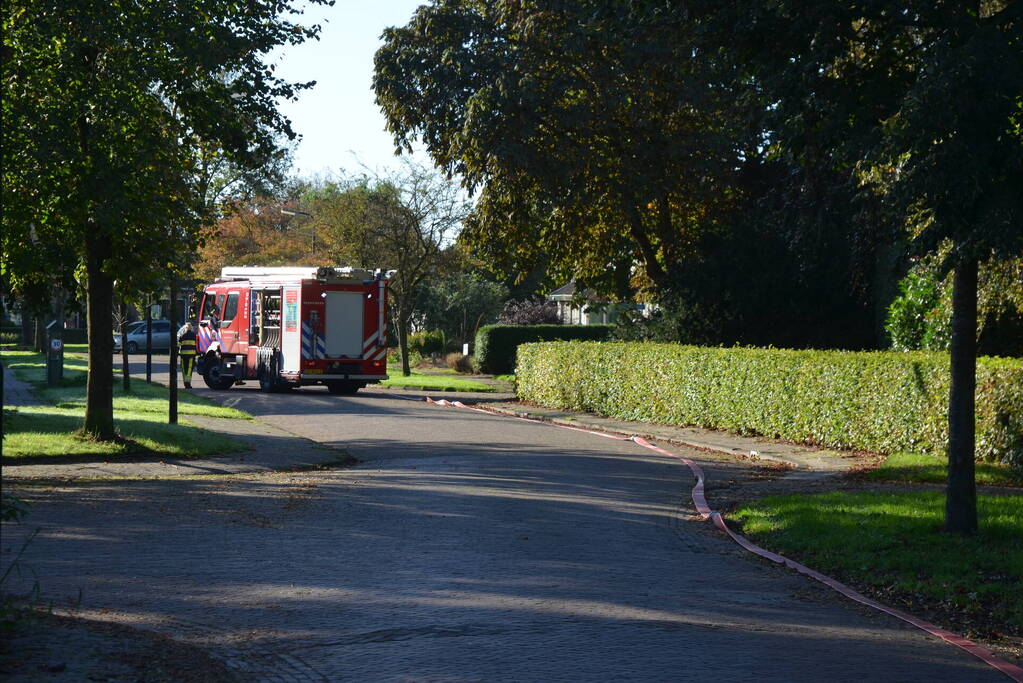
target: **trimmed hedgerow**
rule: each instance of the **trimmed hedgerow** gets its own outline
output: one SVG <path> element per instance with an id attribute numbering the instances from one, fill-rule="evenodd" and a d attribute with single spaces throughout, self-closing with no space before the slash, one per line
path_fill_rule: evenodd
<path id="1" fill-rule="evenodd" d="M 668 344 L 552 342 L 519 346 L 516 376 L 519 396 L 524 400 L 556 408 L 581 410 L 624 419 L 721 429 L 843 449 L 861 449 L 885 453 L 910 451 L 943 456 L 947 445 L 948 356 L 941 353 L 803 351 L 750 348 L 704 348 Z M 978 459 L 1023 465 L 1023 360 L 980 357 L 977 372 L 977 430 L 976 451 Z"/>
<path id="2" fill-rule="evenodd" d="M 546 324 L 544 325 L 489 325 L 481 327 L 477 333 L 475 343 L 475 359 L 478 371 L 495 374 L 513 373 L 516 363 L 516 349 L 520 344 L 540 341 L 575 340 L 600 341 L 609 339 L 613 325 L 572 325 Z"/>

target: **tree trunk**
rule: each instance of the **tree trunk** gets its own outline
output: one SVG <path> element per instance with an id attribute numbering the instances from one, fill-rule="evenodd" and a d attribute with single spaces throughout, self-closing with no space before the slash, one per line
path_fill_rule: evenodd
<path id="1" fill-rule="evenodd" d="M 974 534 L 978 529 L 974 462 L 975 456 L 975 407 L 978 262 L 972 259 L 960 264 L 955 271 L 953 289 L 952 333 L 950 355 L 950 375 L 948 469 L 944 531 L 966 536 Z"/>
<path id="2" fill-rule="evenodd" d="M 121 344 L 122 354 L 122 374 L 123 390 L 126 395 L 130 393 L 130 369 L 127 346 L 127 319 L 128 315 L 127 304 L 122 298 L 119 308 Z"/>
<path id="3" fill-rule="evenodd" d="M 168 423 L 173 424 L 178 424 L 177 362 L 178 364 L 177 341 L 176 337 L 177 333 L 176 298 L 177 283 L 173 271 L 170 275 L 169 291 L 170 289 L 168 317 L 170 329 L 169 356 L 169 404 Z"/>
<path id="4" fill-rule="evenodd" d="M 657 258 L 657 250 L 646 233 L 641 213 L 635 205 L 629 204 L 628 208 L 629 230 L 639 249 L 643 259 L 645 272 L 650 279 L 657 287 L 659 291 L 663 292 L 668 288 L 669 282 L 667 273 Z"/>
<path id="5" fill-rule="evenodd" d="M 33 347 L 36 352 L 43 353 L 47 353 L 46 340 L 46 323 L 44 315 L 41 314 L 35 317 L 34 342 Z"/>
<path id="6" fill-rule="evenodd" d="M 89 362 L 84 431 L 95 438 L 102 440 L 113 440 L 116 436 L 113 417 L 112 399 L 113 391 L 113 338 L 111 333 L 113 328 L 113 279 L 103 272 L 102 268 L 111 251 L 109 238 L 97 233 L 94 226 L 90 226 L 85 241 L 88 319 Z"/>
<path id="7" fill-rule="evenodd" d="M 34 323 L 32 317 L 23 304 L 21 312 L 21 330 L 20 345 L 25 348 L 31 348 L 33 340 L 34 328 Z"/>
<path id="8" fill-rule="evenodd" d="M 408 317 L 407 309 L 404 303 L 399 303 L 398 310 L 398 334 L 399 346 L 402 362 L 402 372 L 403 376 L 407 377 L 411 375 L 411 371 L 408 352 Z"/>

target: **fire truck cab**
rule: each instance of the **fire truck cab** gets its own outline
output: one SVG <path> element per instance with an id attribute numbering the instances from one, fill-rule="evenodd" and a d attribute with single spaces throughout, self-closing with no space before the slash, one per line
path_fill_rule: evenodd
<path id="1" fill-rule="evenodd" d="M 344 267 L 225 267 L 216 282 L 206 286 L 199 298 L 197 314 L 197 371 L 211 389 L 223 390 L 249 379 L 258 380 L 261 390 L 270 392 L 323 383 L 334 394 L 351 394 L 370 383 L 386 379 L 387 336 L 386 332 L 388 280 L 393 272 L 373 271 Z"/>

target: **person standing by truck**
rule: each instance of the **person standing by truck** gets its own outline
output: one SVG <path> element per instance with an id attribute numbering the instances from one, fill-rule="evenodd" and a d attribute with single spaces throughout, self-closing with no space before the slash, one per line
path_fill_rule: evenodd
<path id="1" fill-rule="evenodd" d="M 177 334 L 178 350 L 181 361 L 182 375 L 185 389 L 191 389 L 191 378 L 195 362 L 196 350 L 196 332 L 190 321 L 186 321 L 183 326 L 179 329 Z"/>

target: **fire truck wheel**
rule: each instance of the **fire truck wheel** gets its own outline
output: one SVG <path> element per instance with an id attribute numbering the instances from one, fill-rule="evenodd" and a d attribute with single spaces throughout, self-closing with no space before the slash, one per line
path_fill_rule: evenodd
<path id="1" fill-rule="evenodd" d="M 203 375 L 204 381 L 209 388 L 216 390 L 225 390 L 231 388 L 234 383 L 234 377 L 221 375 L 222 365 L 219 360 L 212 360 L 207 365 L 205 374 Z"/>
<path id="2" fill-rule="evenodd" d="M 355 394 L 360 387 L 358 384 L 348 381 L 334 381 L 326 383 L 329 393 L 337 395 L 350 395 Z"/>

